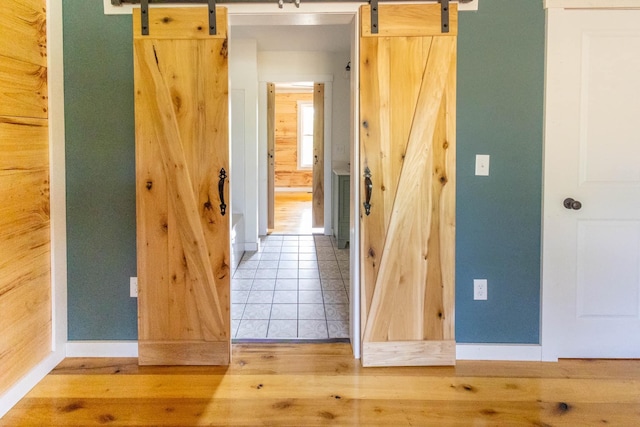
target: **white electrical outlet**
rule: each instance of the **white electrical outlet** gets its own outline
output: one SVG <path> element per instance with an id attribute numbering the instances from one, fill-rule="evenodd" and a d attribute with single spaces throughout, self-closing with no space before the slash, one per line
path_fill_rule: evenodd
<path id="1" fill-rule="evenodd" d="M 489 176 L 490 155 L 482 155 L 476 155 L 475 176 Z"/>
<path id="2" fill-rule="evenodd" d="M 137 277 L 130 277 L 130 297 L 135 298 L 139 297 L 138 296 L 138 282 Z"/>
<path id="3" fill-rule="evenodd" d="M 487 279 L 474 279 L 474 300 L 488 300 Z"/>

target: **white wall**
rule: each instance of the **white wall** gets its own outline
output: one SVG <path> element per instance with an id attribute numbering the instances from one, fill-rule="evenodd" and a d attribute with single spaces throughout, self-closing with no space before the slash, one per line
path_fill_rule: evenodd
<path id="1" fill-rule="evenodd" d="M 257 204 L 258 196 L 257 179 L 258 164 L 257 149 L 258 145 L 257 124 L 258 77 L 257 64 L 257 45 L 255 40 L 229 38 L 229 76 L 231 88 L 231 121 L 230 125 L 231 133 L 231 168 L 230 173 L 232 212 L 244 214 L 244 233 L 237 233 L 244 236 L 244 250 L 258 250 L 258 215 Z"/>
<path id="2" fill-rule="evenodd" d="M 351 59 L 349 52 L 333 54 L 332 62 L 334 77 L 333 83 L 332 146 L 332 159 L 333 167 L 340 167 L 349 162 L 350 158 L 350 140 L 351 136 L 350 131 L 351 124 L 350 111 L 351 96 L 350 91 L 351 76 L 354 75 L 355 67 L 351 64 L 351 72 L 347 72 L 345 68 Z"/>

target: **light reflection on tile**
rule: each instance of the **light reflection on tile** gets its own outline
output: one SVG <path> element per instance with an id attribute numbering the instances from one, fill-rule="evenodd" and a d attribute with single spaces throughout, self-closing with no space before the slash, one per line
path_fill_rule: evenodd
<path id="1" fill-rule="evenodd" d="M 319 279 L 299 279 L 299 290 L 321 290 L 321 283 Z"/>
<path id="2" fill-rule="evenodd" d="M 236 336 L 236 338 L 266 338 L 269 322 L 269 320 L 253 320 L 243 319 L 240 323 Z"/>
<path id="3" fill-rule="evenodd" d="M 298 304 L 298 319 L 316 319 L 318 320 L 326 318 L 323 304 Z"/>
<path id="4" fill-rule="evenodd" d="M 269 324 L 267 338 L 280 338 L 284 339 L 289 338 L 297 338 L 297 320 L 271 320 Z"/>
<path id="5" fill-rule="evenodd" d="M 322 304 L 323 302 L 322 292 L 318 291 L 305 291 L 301 290 L 297 293 L 299 293 L 299 297 L 298 302 L 301 304 L 306 304 L 315 303 Z"/>
<path id="6" fill-rule="evenodd" d="M 318 262 L 315 260 L 300 260 L 298 265 L 297 267 L 301 269 L 318 269 Z"/>
<path id="7" fill-rule="evenodd" d="M 279 291 L 282 290 L 293 290 L 297 291 L 298 289 L 298 280 L 296 279 L 276 279 L 275 288 L 275 289 Z"/>
<path id="8" fill-rule="evenodd" d="M 245 319 L 249 319 L 254 320 L 258 319 L 263 320 L 268 320 L 270 316 L 271 307 L 271 303 L 263 303 L 261 304 L 246 304 L 244 312 L 242 318 Z"/>
<path id="9" fill-rule="evenodd" d="M 298 304 L 298 292 L 295 290 L 290 290 L 280 291 L 278 290 L 274 292 L 273 301 L 274 304 Z"/>
<path id="10" fill-rule="evenodd" d="M 249 295 L 247 300 L 247 304 L 271 304 L 273 301 L 273 297 L 274 291 L 256 291 L 252 290 Z"/>
<path id="11" fill-rule="evenodd" d="M 274 303 L 272 306 L 271 316 L 271 320 L 276 319 L 297 319 L 297 304 L 278 304 Z"/>

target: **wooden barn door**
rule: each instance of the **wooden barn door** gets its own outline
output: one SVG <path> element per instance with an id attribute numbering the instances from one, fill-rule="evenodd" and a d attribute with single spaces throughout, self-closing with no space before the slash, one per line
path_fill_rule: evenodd
<path id="1" fill-rule="evenodd" d="M 230 233 L 229 177 L 227 23 L 226 8 L 217 8 L 217 35 L 209 36 L 208 8 L 150 8 L 149 13 L 149 35 L 141 35 L 140 9 L 134 10 L 134 63 L 135 85 L 137 234 L 138 268 L 139 363 L 144 365 L 213 364 L 228 364 L 230 360 Z"/>
<path id="2" fill-rule="evenodd" d="M 455 363 L 454 313 L 455 181 L 455 153 L 457 6 L 451 3 L 449 33 L 441 33 L 440 5 L 379 5 L 379 34 L 371 34 L 370 5 L 361 8 L 360 73 L 361 194 L 364 203 L 360 205 L 361 230 L 363 351 L 361 360 L 364 366 L 417 365 L 450 365 Z"/>

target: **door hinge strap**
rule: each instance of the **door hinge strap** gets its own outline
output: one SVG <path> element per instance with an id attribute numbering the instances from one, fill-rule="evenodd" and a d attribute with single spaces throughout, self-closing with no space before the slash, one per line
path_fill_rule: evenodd
<path id="1" fill-rule="evenodd" d="M 215 0 L 208 0 L 209 18 L 209 35 L 216 35 L 217 33 L 216 22 L 216 4 Z"/>
<path id="2" fill-rule="evenodd" d="M 144 35 L 149 35 L 149 0 L 141 0 L 141 34 Z"/>
<path id="3" fill-rule="evenodd" d="M 149 0 L 140 0 L 141 10 L 141 35 L 149 35 Z M 217 35 L 216 3 L 215 0 L 208 0 L 209 29 L 209 35 Z"/>
<path id="4" fill-rule="evenodd" d="M 371 8 L 371 33 L 374 34 L 378 34 L 378 0 L 369 0 Z"/>
<path id="5" fill-rule="evenodd" d="M 449 15 L 449 0 L 440 0 L 441 6 L 441 29 L 442 33 L 449 33 L 449 20 L 450 22 Z"/>

